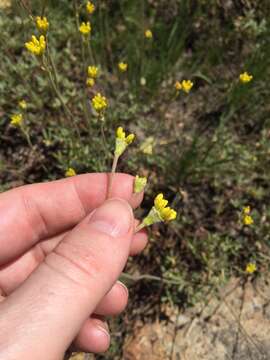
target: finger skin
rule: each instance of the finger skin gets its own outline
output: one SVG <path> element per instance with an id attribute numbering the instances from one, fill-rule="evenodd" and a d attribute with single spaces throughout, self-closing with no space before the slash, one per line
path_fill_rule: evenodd
<path id="1" fill-rule="evenodd" d="M 111 199 L 107 201 L 92 214 L 82 221 L 59 245 L 17 290 L 12 293 L 7 299 L 0 303 L 0 318 L 0 358 L 36 358 L 40 360 L 55 359 L 61 359 L 66 349 L 78 333 L 84 323 L 94 311 L 101 300 L 109 291 L 117 280 L 125 265 L 130 251 L 130 247 L 134 229 L 134 220 L 131 208 L 122 200 Z"/>
<path id="2" fill-rule="evenodd" d="M 0 225 L 1 229 L 0 236 L 0 265 L 4 264 L 21 255 L 26 251 L 34 246 L 37 242 L 72 228 L 94 209 L 101 205 L 105 200 L 107 195 L 108 181 L 108 174 L 103 173 L 97 174 L 94 173 L 77 176 L 47 183 L 29 185 L 17 188 L 0 194 Z M 143 194 L 133 194 L 133 189 L 134 177 L 126 174 L 115 174 L 112 185 L 111 197 L 118 197 L 128 201 L 133 208 L 137 207 L 142 200 Z"/>
<path id="3" fill-rule="evenodd" d="M 119 281 L 118 280 L 106 295 L 105 295 L 94 311 L 95 313 L 96 314 L 104 316 L 111 316 L 120 314 L 126 308 L 128 300 L 128 289 Z"/>
<path id="4" fill-rule="evenodd" d="M 81 329 L 79 333 L 75 339 L 74 342 L 75 347 L 81 351 L 87 352 L 98 353 L 102 353 L 108 350 L 110 343 L 110 338 L 108 326 L 105 321 L 102 321 L 101 319 L 92 317 L 86 320 Z"/>
<path id="5" fill-rule="evenodd" d="M 22 256 L 8 264 L 4 266 L 0 267 L 0 289 L 2 289 L 7 296 L 18 287 L 37 267 L 44 259 L 46 255 L 53 251 L 63 238 L 67 235 L 67 231 L 66 233 L 56 236 L 51 239 L 41 242 L 37 244 Z M 135 234 L 134 234 L 131 245 L 130 250 L 130 255 L 132 256 L 136 255 L 142 251 L 147 244 L 148 237 L 146 230 L 142 230 Z M 134 224 L 138 224 L 137 220 Z"/>

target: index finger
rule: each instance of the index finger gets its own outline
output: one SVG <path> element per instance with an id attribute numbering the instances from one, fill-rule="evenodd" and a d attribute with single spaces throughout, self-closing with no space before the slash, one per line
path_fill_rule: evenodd
<path id="1" fill-rule="evenodd" d="M 67 230 L 74 226 L 79 222 L 94 209 L 101 205 L 106 199 L 108 184 L 108 174 L 102 173 L 86 174 L 51 182 L 24 186 L 0 194 L 0 226 L 1 230 L 0 235 L 0 265 L 8 262 L 24 253 L 27 249 L 31 248 L 37 242 Z M 126 174 L 119 174 L 114 175 L 111 192 L 111 197 L 118 197 L 127 200 L 133 208 L 137 207 L 142 200 L 143 194 L 133 194 L 133 189 L 134 177 Z"/>

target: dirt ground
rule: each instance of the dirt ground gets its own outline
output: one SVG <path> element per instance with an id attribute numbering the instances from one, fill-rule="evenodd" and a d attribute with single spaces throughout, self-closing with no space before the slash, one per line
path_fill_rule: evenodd
<path id="1" fill-rule="evenodd" d="M 221 289 L 217 296 L 210 296 L 203 304 L 199 304 L 183 313 L 177 308 L 167 308 L 168 321 L 158 320 L 152 323 L 143 324 L 139 321 L 135 322 L 133 334 L 125 340 L 122 358 L 124 360 L 162 360 L 166 359 L 175 360 L 227 360 L 231 359 L 238 360 L 262 360 L 270 358 L 270 283 L 265 279 L 260 279 L 255 282 L 245 281 L 233 278 L 225 288 Z M 79 353 L 72 356 L 69 360 L 86 360 L 95 359 L 94 355 Z"/>

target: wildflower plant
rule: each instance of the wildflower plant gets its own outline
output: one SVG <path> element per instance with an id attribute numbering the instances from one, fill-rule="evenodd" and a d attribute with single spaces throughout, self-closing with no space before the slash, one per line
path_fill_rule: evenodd
<path id="1" fill-rule="evenodd" d="M 44 54 L 46 47 L 46 43 L 45 36 L 43 35 L 40 36 L 39 39 L 34 35 L 32 35 L 31 40 L 25 43 L 25 46 L 28 51 L 36 56 L 40 56 Z"/>
<path id="2" fill-rule="evenodd" d="M 245 73 L 241 73 L 239 76 L 239 79 L 241 83 L 245 84 L 248 83 L 252 81 L 253 77 L 250 73 L 249 75 L 248 72 L 243 72 Z"/>
<path id="3" fill-rule="evenodd" d="M 177 212 L 173 209 L 168 206 L 167 207 L 168 201 L 163 197 L 165 196 L 161 193 L 156 196 L 154 200 L 154 204 L 147 216 L 146 216 L 136 230 L 137 231 L 141 230 L 142 228 L 147 227 L 153 224 L 161 222 L 168 222 L 176 219 L 177 215 Z"/>
<path id="4" fill-rule="evenodd" d="M 79 28 L 79 30 L 81 33 L 82 34 L 87 37 L 88 36 L 90 35 L 91 31 L 91 25 L 89 21 L 87 22 L 82 22 Z"/>
<path id="5" fill-rule="evenodd" d="M 149 39 L 152 39 L 153 38 L 153 34 L 151 30 L 149 29 L 145 30 L 145 34 L 144 32 L 145 38 Z"/>
<path id="6" fill-rule="evenodd" d="M 49 23 L 46 17 L 37 16 L 36 19 L 36 26 L 38 30 L 42 33 L 46 34 L 46 31 L 47 33 L 49 27 Z"/>
<path id="7" fill-rule="evenodd" d="M 76 176 L 77 175 L 75 170 L 74 169 L 70 167 L 70 168 L 67 169 L 65 173 L 65 176 L 68 177 Z"/>
<path id="8" fill-rule="evenodd" d="M 145 177 L 139 177 L 137 174 L 134 181 L 134 193 L 138 193 L 142 192 L 145 188 L 147 184 L 147 178 Z"/>
<path id="9" fill-rule="evenodd" d="M 108 102 L 107 98 L 100 93 L 97 93 L 92 99 L 91 101 L 93 109 L 96 111 L 100 120 L 104 120 L 104 115 L 105 111 L 108 106 Z"/>
<path id="10" fill-rule="evenodd" d="M 242 223 L 243 225 L 248 226 L 252 225 L 254 222 L 254 221 L 251 215 L 251 210 L 250 206 L 246 206 L 244 207 L 243 208 L 241 213 L 241 217 Z"/>
<path id="11" fill-rule="evenodd" d="M 19 108 L 23 109 L 21 110 L 26 110 L 27 108 L 27 102 L 24 100 L 20 100 L 18 103 Z"/>
<path id="12" fill-rule="evenodd" d="M 10 116 L 10 125 L 17 128 L 21 130 L 22 133 L 26 139 L 28 144 L 30 148 L 33 148 L 33 146 L 30 138 L 29 129 L 25 122 L 25 120 L 24 115 L 20 112 L 16 112 L 18 113 L 15 113 Z M 19 107 L 21 107 L 20 104 L 24 106 L 25 104 L 21 102 L 19 102 Z M 25 107 L 24 110 L 26 109 Z"/>
<path id="13" fill-rule="evenodd" d="M 128 64 L 124 62 L 119 62 L 118 64 L 118 68 L 120 71 L 121 72 L 126 72 L 128 68 Z"/>
<path id="14" fill-rule="evenodd" d="M 88 1 L 86 5 L 86 10 L 88 14 L 92 15 L 94 13 L 95 9 L 95 5 L 90 1 Z"/>
<path id="15" fill-rule="evenodd" d="M 256 263 L 252 262 L 249 262 L 246 266 L 246 270 L 245 268 L 246 273 L 250 275 L 254 273 L 255 271 L 256 273 L 257 268 Z"/>

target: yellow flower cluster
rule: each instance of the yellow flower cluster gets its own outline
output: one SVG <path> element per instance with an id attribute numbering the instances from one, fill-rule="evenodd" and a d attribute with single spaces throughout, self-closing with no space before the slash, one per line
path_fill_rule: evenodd
<path id="1" fill-rule="evenodd" d="M 146 217 L 143 219 L 142 224 L 144 226 L 149 226 L 155 223 L 162 222 L 168 222 L 176 219 L 177 215 L 176 211 L 167 206 L 168 202 L 164 197 L 162 193 L 160 193 L 155 197 L 154 201 L 154 205 Z"/>
<path id="2" fill-rule="evenodd" d="M 126 72 L 128 67 L 128 64 L 123 62 L 119 62 L 121 63 L 118 63 L 118 67 L 121 72 Z"/>
<path id="3" fill-rule="evenodd" d="M 155 208 L 158 212 L 163 221 L 170 221 L 175 219 L 177 215 L 176 211 L 167 206 L 168 202 L 164 197 L 162 193 L 161 193 L 157 195 L 154 201 L 154 204 Z"/>
<path id="4" fill-rule="evenodd" d="M 128 145 L 129 145 L 134 141 L 135 137 L 135 135 L 134 134 L 130 134 L 126 136 L 126 134 L 122 127 L 118 127 L 116 131 L 115 149 L 114 154 L 119 157 L 124 152 Z"/>
<path id="5" fill-rule="evenodd" d="M 23 110 L 26 110 L 27 108 L 27 104 L 25 100 L 22 100 L 18 102 L 18 106 Z"/>
<path id="6" fill-rule="evenodd" d="M 89 77 L 94 79 L 97 78 L 98 74 L 98 67 L 94 66 L 88 66 L 88 71 L 87 69 L 88 75 Z"/>
<path id="7" fill-rule="evenodd" d="M 92 105 L 93 107 L 98 113 L 102 113 L 107 107 L 108 106 L 108 102 L 105 96 L 103 96 L 99 93 L 98 93 L 93 97 L 92 101 Z"/>
<path id="8" fill-rule="evenodd" d="M 239 76 L 239 78 L 240 82 L 245 83 L 249 83 L 253 78 L 254 77 L 246 72 L 243 73 L 242 72 Z"/>
<path id="9" fill-rule="evenodd" d="M 139 193 L 144 190 L 145 187 L 147 183 L 147 178 L 145 177 L 139 177 L 137 174 L 134 181 L 134 193 Z"/>
<path id="10" fill-rule="evenodd" d="M 20 113 L 16 113 L 18 114 L 14 114 L 9 118 L 11 119 L 10 124 L 17 127 L 21 126 L 23 122 L 23 115 Z"/>
<path id="11" fill-rule="evenodd" d="M 89 87 L 93 87 L 95 84 L 95 80 L 92 78 L 87 78 L 86 83 L 87 86 Z"/>
<path id="12" fill-rule="evenodd" d="M 243 224 L 248 226 L 253 224 L 254 223 L 253 219 L 250 214 L 251 213 L 251 209 L 250 206 L 245 206 L 244 208 L 243 206 L 242 213 L 242 220 Z"/>
<path id="13" fill-rule="evenodd" d="M 145 37 L 145 38 L 150 39 L 154 38 L 153 37 L 153 34 L 151 30 L 150 29 L 146 29 L 148 30 L 145 30 L 145 35 L 144 33 Z"/>
<path id="14" fill-rule="evenodd" d="M 176 91 L 179 92 L 181 90 L 186 93 L 189 93 L 193 86 L 194 85 L 192 81 L 188 80 L 183 80 L 182 82 L 176 81 L 175 86 Z"/>
<path id="15" fill-rule="evenodd" d="M 247 264 L 246 269 L 246 273 L 251 274 L 253 274 L 257 269 L 257 267 L 255 263 L 250 262 L 250 263 Z"/>
<path id="16" fill-rule="evenodd" d="M 34 34 L 31 39 L 31 41 L 25 43 L 25 46 L 28 51 L 37 56 L 41 56 L 44 52 L 46 48 L 46 41 L 44 35 L 42 35 L 39 37 L 39 41 Z"/>
<path id="17" fill-rule="evenodd" d="M 36 16 L 36 23 L 37 29 L 41 32 L 46 33 L 49 27 L 49 23 L 46 17 L 42 17 L 38 16 L 37 18 Z"/>
<path id="18" fill-rule="evenodd" d="M 87 80 L 86 81 L 87 86 L 89 87 L 93 87 L 95 84 L 95 79 L 97 78 L 99 70 L 98 71 L 98 67 L 94 66 L 88 66 L 87 72 L 88 76 Z"/>
<path id="19" fill-rule="evenodd" d="M 95 5 L 90 1 L 88 1 L 86 5 L 86 9 L 89 14 L 91 15 L 95 10 Z"/>
<path id="20" fill-rule="evenodd" d="M 84 35 L 89 35 L 91 32 L 91 26 L 90 22 L 82 22 L 79 28 L 79 31 Z"/>
<path id="21" fill-rule="evenodd" d="M 67 177 L 71 177 L 76 175 L 76 171 L 72 168 L 71 167 L 67 169 L 65 173 L 66 178 Z"/>

